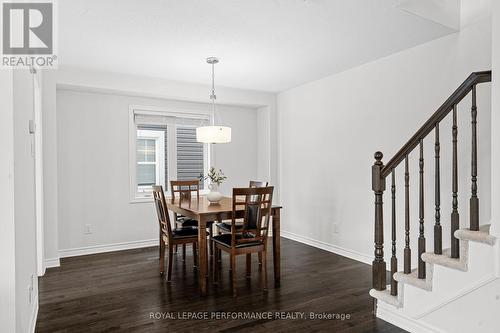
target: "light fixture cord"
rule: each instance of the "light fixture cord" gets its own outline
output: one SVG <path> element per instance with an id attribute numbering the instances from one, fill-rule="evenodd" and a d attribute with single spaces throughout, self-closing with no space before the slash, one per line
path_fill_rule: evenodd
<path id="1" fill-rule="evenodd" d="M 216 97 L 215 92 L 215 82 L 214 65 L 215 65 L 212 61 L 212 88 L 210 97 L 212 101 L 212 125 L 215 126 L 215 101 Z"/>

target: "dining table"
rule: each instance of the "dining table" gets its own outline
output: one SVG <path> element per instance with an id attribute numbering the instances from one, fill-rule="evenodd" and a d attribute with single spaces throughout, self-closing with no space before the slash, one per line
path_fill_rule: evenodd
<path id="1" fill-rule="evenodd" d="M 168 209 L 175 213 L 179 214 L 198 221 L 198 236 L 199 248 L 198 255 L 200 292 L 203 297 L 207 294 L 208 264 L 207 237 L 206 228 L 208 223 L 213 221 L 218 222 L 225 220 L 232 219 L 233 201 L 232 197 L 224 197 L 217 203 L 211 203 L 206 196 L 202 195 L 198 197 L 183 199 L 176 198 L 173 200 L 168 200 L 167 205 Z M 282 207 L 273 205 L 271 209 L 272 237 L 272 245 L 275 285 L 279 285 L 281 269 L 280 266 L 280 215 Z M 242 218 L 244 213 L 243 207 L 237 206 L 241 209 L 237 209 L 235 218 Z"/>

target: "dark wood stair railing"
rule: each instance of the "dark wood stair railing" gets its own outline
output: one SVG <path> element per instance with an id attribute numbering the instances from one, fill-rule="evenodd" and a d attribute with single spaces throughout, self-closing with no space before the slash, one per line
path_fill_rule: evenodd
<path id="1" fill-rule="evenodd" d="M 471 109 L 472 121 L 471 120 L 472 128 L 472 143 L 471 172 L 471 187 L 470 210 L 470 229 L 475 231 L 479 231 L 479 200 L 477 196 L 477 117 L 476 94 L 476 86 L 474 85 L 472 89 L 472 105 Z"/>
<path id="2" fill-rule="evenodd" d="M 418 278 L 422 279 L 426 277 L 426 268 L 425 263 L 420 256 L 425 253 L 426 243 L 424 233 L 424 155 L 423 140 L 421 139 L 419 144 L 420 148 L 419 167 L 419 227 L 418 250 Z"/>
<path id="3" fill-rule="evenodd" d="M 454 232 L 459 229 L 459 223 L 458 200 L 458 167 L 457 138 L 458 134 L 457 119 L 457 107 L 455 104 L 453 107 L 453 114 L 452 137 L 452 202 L 451 225 L 451 258 L 459 258 L 459 241 L 454 236 Z"/>
<path id="4" fill-rule="evenodd" d="M 442 254 L 442 227 L 440 223 L 441 219 L 440 206 L 441 195 L 440 194 L 440 152 L 439 129 L 439 122 L 435 128 L 435 215 L 434 238 L 434 254 Z"/>
<path id="5" fill-rule="evenodd" d="M 422 279 L 426 278 L 425 265 L 420 256 L 426 251 L 426 243 L 424 227 L 424 140 L 433 130 L 435 134 L 435 158 L 434 189 L 435 197 L 434 254 L 442 254 L 441 198 L 440 177 L 440 140 L 439 123 L 452 111 L 452 194 L 451 231 L 451 255 L 454 259 L 459 257 L 459 241 L 454 237 L 454 233 L 459 227 L 458 198 L 458 145 L 457 105 L 472 91 L 471 124 L 472 129 L 471 156 L 471 186 L 470 211 L 470 230 L 479 230 L 479 200 L 477 194 L 477 106 L 476 85 L 482 83 L 491 82 L 491 71 L 473 72 L 437 110 L 411 138 L 389 161 L 385 166 L 382 160 L 384 155 L 380 152 L 375 153 L 375 162 L 372 168 L 372 189 L 375 195 L 375 221 L 374 236 L 375 256 L 372 266 L 373 288 L 377 290 L 386 290 L 386 264 L 384 260 L 384 240 L 383 195 L 386 188 L 386 178 L 391 174 L 391 202 L 392 206 L 391 233 L 392 254 L 391 259 L 391 295 L 397 295 L 397 283 L 393 276 L 397 270 L 396 241 L 396 169 L 404 159 L 405 215 L 404 274 L 411 274 L 410 224 L 409 165 L 409 155 L 419 145 L 419 226 L 418 249 L 418 278 Z"/>
<path id="6" fill-rule="evenodd" d="M 409 166 L 408 155 L 405 158 L 405 237 L 404 260 L 404 273 L 407 274 L 411 273 L 411 260 L 410 237 L 410 217 L 409 194 Z"/>
<path id="7" fill-rule="evenodd" d="M 394 275 L 397 271 L 398 263 L 397 265 L 396 246 L 396 195 L 395 174 L 395 170 L 393 170 L 391 174 L 392 175 L 391 188 L 392 215 L 391 232 L 392 249 L 391 266 L 391 294 L 395 296 L 397 293 L 397 282 L 394 278 Z"/>

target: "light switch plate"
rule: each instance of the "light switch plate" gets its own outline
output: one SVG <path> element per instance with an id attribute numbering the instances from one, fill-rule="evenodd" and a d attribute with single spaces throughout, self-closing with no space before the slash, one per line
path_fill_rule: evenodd
<path id="1" fill-rule="evenodd" d="M 35 120 L 29 120 L 29 133 L 31 134 L 35 134 L 36 129 L 36 125 L 34 121 Z"/>

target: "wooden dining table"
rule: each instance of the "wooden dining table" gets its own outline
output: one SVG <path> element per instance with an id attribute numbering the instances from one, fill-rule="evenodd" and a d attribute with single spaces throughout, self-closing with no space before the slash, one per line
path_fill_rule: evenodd
<path id="1" fill-rule="evenodd" d="M 184 199 L 180 200 L 177 198 L 172 201 L 167 201 L 168 209 L 176 213 L 198 221 L 198 233 L 199 249 L 198 253 L 199 273 L 199 280 L 200 292 L 203 297 L 207 294 L 208 262 L 207 239 L 206 228 L 207 222 L 214 221 L 219 221 L 231 219 L 232 213 L 232 198 L 224 196 L 218 204 L 211 204 L 204 195 L 198 198 Z M 274 275 L 275 284 L 279 286 L 280 280 L 280 218 L 281 206 L 272 206 L 271 213 L 272 219 L 272 235 L 273 253 Z M 236 218 L 243 217 L 244 210 L 236 210 Z"/>

